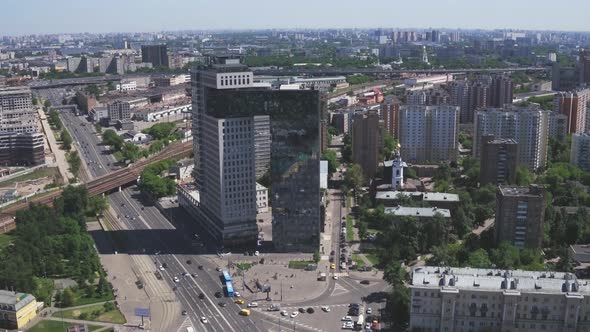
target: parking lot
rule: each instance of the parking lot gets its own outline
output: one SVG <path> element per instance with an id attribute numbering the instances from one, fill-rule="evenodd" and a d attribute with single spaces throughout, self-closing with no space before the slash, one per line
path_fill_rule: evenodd
<path id="1" fill-rule="evenodd" d="M 285 328 L 294 327 L 301 327 L 317 331 L 327 331 L 352 330 L 356 322 L 359 321 L 360 316 L 349 316 L 350 304 L 338 304 L 325 306 L 319 305 L 305 306 L 301 307 L 293 306 L 282 307 L 279 311 L 269 312 L 266 307 L 261 307 L 254 309 L 261 314 L 273 319 L 278 324 Z M 368 307 L 364 304 L 359 303 L 359 312 L 363 317 L 363 322 L 361 330 L 365 330 L 367 318 L 373 318 L 373 314 L 366 314 Z M 373 325 L 371 320 L 369 327 Z"/>

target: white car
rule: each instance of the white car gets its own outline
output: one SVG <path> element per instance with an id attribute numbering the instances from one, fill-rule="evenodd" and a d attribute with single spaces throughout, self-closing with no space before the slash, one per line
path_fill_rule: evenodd
<path id="1" fill-rule="evenodd" d="M 174 277 L 173 280 L 174 282 L 178 283 L 180 281 L 178 277 Z"/>
<path id="2" fill-rule="evenodd" d="M 371 330 L 371 323 L 369 322 L 368 321 L 365 325 L 365 330 Z"/>
<path id="3" fill-rule="evenodd" d="M 332 278 L 334 279 L 332 280 L 337 280 L 340 278 L 336 275 L 335 274 Z"/>
<path id="4" fill-rule="evenodd" d="M 255 256 L 259 256 L 260 252 L 259 254 L 259 251 L 255 251 L 254 254 Z"/>
<path id="5" fill-rule="evenodd" d="M 291 313 L 290 317 L 293 318 L 294 318 L 299 315 L 299 312 L 297 311 L 295 311 Z"/>
<path id="6" fill-rule="evenodd" d="M 348 329 L 352 330 L 354 326 L 351 322 L 345 322 L 347 323 L 343 323 L 342 328 L 343 329 Z"/>
<path id="7" fill-rule="evenodd" d="M 248 303 L 247 306 L 249 308 L 256 308 L 258 307 L 258 303 L 256 302 L 250 302 L 252 303 Z"/>
<path id="8" fill-rule="evenodd" d="M 366 314 L 372 314 L 372 308 L 367 308 L 366 310 Z"/>
<path id="9" fill-rule="evenodd" d="M 322 306 L 321 309 L 325 312 L 330 312 L 330 307 L 328 306 Z"/>
<path id="10" fill-rule="evenodd" d="M 288 316 L 288 312 L 285 310 L 283 310 L 279 313 L 283 316 Z"/>
<path id="11" fill-rule="evenodd" d="M 343 317 L 342 317 L 341 321 L 346 322 L 352 322 L 352 317 L 350 316 L 345 316 Z"/>
<path id="12" fill-rule="evenodd" d="M 208 322 L 207 318 L 205 317 L 201 317 L 200 320 L 203 324 L 207 324 Z"/>
<path id="13" fill-rule="evenodd" d="M 239 292 L 234 292 L 234 297 L 238 298 L 242 296 L 241 295 Z"/>
<path id="14" fill-rule="evenodd" d="M 164 271 L 166 269 L 161 265 L 160 264 L 159 269 L 160 271 Z"/>

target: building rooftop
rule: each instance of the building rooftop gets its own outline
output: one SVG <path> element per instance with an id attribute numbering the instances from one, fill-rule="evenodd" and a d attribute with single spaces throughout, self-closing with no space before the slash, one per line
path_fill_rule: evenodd
<path id="1" fill-rule="evenodd" d="M 34 296 L 30 294 L 13 292 L 12 291 L 0 290 L 0 304 L 11 306 L 14 306 L 14 312 L 19 310 L 26 305 L 35 300 Z M 13 310 L 8 310 L 11 311 Z"/>
<path id="2" fill-rule="evenodd" d="M 492 140 L 487 144 L 517 144 L 517 143 L 514 139 L 510 138 L 496 138 Z"/>
<path id="3" fill-rule="evenodd" d="M 17 86 L 15 87 L 1 87 L 0 90 L 0 95 L 7 95 L 23 93 L 29 93 L 30 95 L 31 91 L 30 88 L 21 86 Z"/>
<path id="4" fill-rule="evenodd" d="M 499 186 L 498 189 L 503 196 L 520 196 L 539 197 L 543 196 L 542 192 L 544 187 L 536 185 L 532 185 L 529 187 L 505 186 Z"/>
<path id="5" fill-rule="evenodd" d="M 421 200 L 429 202 L 459 202 L 459 197 L 457 194 L 434 192 L 417 192 L 395 191 L 382 191 L 376 193 L 376 199 L 381 200 L 394 200 L 398 199 L 399 194 L 400 195 Z"/>
<path id="6" fill-rule="evenodd" d="M 267 190 L 267 188 L 260 184 L 261 183 L 256 182 L 256 190 L 258 191 L 263 190 Z"/>
<path id="7" fill-rule="evenodd" d="M 438 214 L 445 218 L 450 218 L 451 216 L 450 210 L 446 209 L 442 209 L 434 207 L 430 208 L 422 208 L 408 207 L 399 206 L 395 207 L 384 207 L 384 214 L 391 214 L 397 216 L 404 216 L 427 217 L 433 217 Z"/>
<path id="8" fill-rule="evenodd" d="M 541 293 L 562 293 L 575 296 L 581 293 L 590 295 L 590 287 L 587 280 L 578 280 L 572 273 L 536 271 L 486 269 L 426 266 L 413 269 L 411 283 L 414 287 L 427 288 L 440 288 L 450 290 L 454 289 L 498 291 L 508 291 L 518 292 L 523 291 Z"/>

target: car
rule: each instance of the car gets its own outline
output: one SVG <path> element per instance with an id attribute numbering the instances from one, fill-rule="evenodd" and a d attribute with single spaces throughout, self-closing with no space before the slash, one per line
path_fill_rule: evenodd
<path id="1" fill-rule="evenodd" d="M 202 300 L 203 298 L 204 300 L 205 296 L 203 293 L 199 293 L 198 298 Z"/>
<path id="2" fill-rule="evenodd" d="M 365 330 L 370 330 L 371 328 L 371 323 L 369 322 L 368 321 L 365 325 Z"/>
<path id="3" fill-rule="evenodd" d="M 222 307 L 226 307 L 227 305 L 227 303 L 225 302 L 219 302 L 218 305 Z"/>
<path id="4" fill-rule="evenodd" d="M 273 312 L 276 311 L 280 311 L 280 307 L 278 305 L 274 305 L 275 304 L 271 305 L 271 306 L 267 308 L 267 311 Z"/>
<path id="5" fill-rule="evenodd" d="M 358 303 L 350 303 L 348 307 L 350 308 L 351 307 L 356 307 L 356 308 L 360 307 L 360 304 Z"/>
<path id="6" fill-rule="evenodd" d="M 174 277 L 173 280 L 174 282 L 178 283 L 180 281 L 178 277 Z"/>
<path id="7" fill-rule="evenodd" d="M 217 298 L 221 298 L 223 295 L 220 291 L 216 291 L 218 292 L 215 292 L 214 296 Z"/>
<path id="8" fill-rule="evenodd" d="M 163 278 L 160 272 L 158 270 L 157 272 L 156 270 L 155 275 L 158 280 L 162 280 Z"/>
<path id="9" fill-rule="evenodd" d="M 294 318 L 298 316 L 299 314 L 299 312 L 295 311 L 291 313 L 290 316 L 292 318 Z"/>
<path id="10" fill-rule="evenodd" d="M 199 276 L 195 273 L 193 273 L 190 275 L 194 278 L 197 278 Z"/>
<path id="11" fill-rule="evenodd" d="M 330 266 L 330 269 L 335 270 L 336 268 L 336 264 L 332 263 Z"/>
<path id="12" fill-rule="evenodd" d="M 366 309 L 366 314 L 372 314 L 372 307 L 371 309 L 370 307 Z"/>
<path id="13" fill-rule="evenodd" d="M 182 310 L 181 314 L 184 316 L 188 315 L 187 314 L 187 311 L 186 310 Z"/>
<path id="14" fill-rule="evenodd" d="M 288 314 L 289 313 L 285 310 L 283 310 L 279 313 L 283 316 L 287 316 Z"/>
<path id="15" fill-rule="evenodd" d="M 325 312 L 330 312 L 330 307 L 328 306 L 322 306 L 321 309 Z"/>
<path id="16" fill-rule="evenodd" d="M 305 313 L 305 309 L 304 308 L 300 308 L 297 310 L 301 313 Z"/>
<path id="17" fill-rule="evenodd" d="M 203 266 L 201 265 L 199 265 L 198 268 L 199 270 L 203 270 Z"/>
<path id="18" fill-rule="evenodd" d="M 315 311 L 315 309 L 311 307 L 307 308 L 306 312 L 309 314 L 313 314 Z"/>
<path id="19" fill-rule="evenodd" d="M 199 235 L 196 233 L 195 232 L 194 237 L 197 239 L 199 239 Z"/>
<path id="20" fill-rule="evenodd" d="M 260 252 L 259 254 L 259 251 L 255 251 L 254 254 L 255 256 L 259 256 Z"/>
<path id="21" fill-rule="evenodd" d="M 335 252 L 333 249 L 330 253 L 330 255 L 334 255 L 335 253 Z"/>
<path id="22" fill-rule="evenodd" d="M 160 271 L 164 271 L 166 269 L 161 265 L 160 264 L 159 269 Z"/>
<path id="23" fill-rule="evenodd" d="M 185 271 L 185 272 L 182 273 L 182 276 L 185 277 L 189 275 L 189 273 Z"/>
<path id="24" fill-rule="evenodd" d="M 167 264 L 165 263 L 163 263 L 162 266 L 165 270 L 167 268 Z"/>
<path id="25" fill-rule="evenodd" d="M 351 322 L 346 322 L 342 324 L 342 329 L 347 329 L 352 330 L 354 328 L 354 324 Z"/>
<path id="26" fill-rule="evenodd" d="M 185 262 L 189 265 L 192 264 L 192 260 L 188 259 L 190 260 L 188 260 Z"/>
<path id="27" fill-rule="evenodd" d="M 332 280 L 337 280 L 340 278 L 336 275 L 335 274 L 332 278 L 334 279 Z"/>
<path id="28" fill-rule="evenodd" d="M 241 294 L 238 292 L 234 292 L 234 297 L 238 297 L 237 298 L 241 297 Z"/>
<path id="29" fill-rule="evenodd" d="M 221 272 L 222 270 L 222 268 L 221 267 L 217 267 L 216 270 L 217 272 Z"/>
<path id="30" fill-rule="evenodd" d="M 240 299 L 237 299 L 235 302 L 235 303 L 240 305 L 245 303 L 244 300 Z"/>
<path id="31" fill-rule="evenodd" d="M 208 322 L 207 318 L 205 317 L 201 317 L 200 320 L 203 324 L 207 324 Z"/>
<path id="32" fill-rule="evenodd" d="M 371 284 L 370 283 L 370 281 L 368 280 L 364 280 L 360 281 L 360 284 L 367 285 Z"/>
<path id="33" fill-rule="evenodd" d="M 250 302 L 252 303 L 248 303 L 247 306 L 249 308 L 256 308 L 258 307 L 258 303 L 256 302 Z"/>
<path id="34" fill-rule="evenodd" d="M 341 321 L 348 322 L 352 322 L 352 317 L 350 316 L 345 316 L 341 318 Z"/>

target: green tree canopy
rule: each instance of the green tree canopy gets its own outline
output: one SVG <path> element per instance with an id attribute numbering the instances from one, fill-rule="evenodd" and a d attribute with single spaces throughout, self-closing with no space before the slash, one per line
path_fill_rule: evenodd
<path id="1" fill-rule="evenodd" d="M 332 173 L 336 171 L 336 170 L 340 165 L 339 161 L 338 163 L 336 152 L 333 150 L 329 150 L 328 148 L 323 154 L 322 160 L 323 159 L 328 161 L 328 169 L 329 173 Z"/>
<path id="2" fill-rule="evenodd" d="M 67 151 L 69 151 L 73 142 L 73 140 L 71 136 L 68 131 L 64 128 L 61 133 L 60 137 L 62 142 L 63 149 Z"/>

